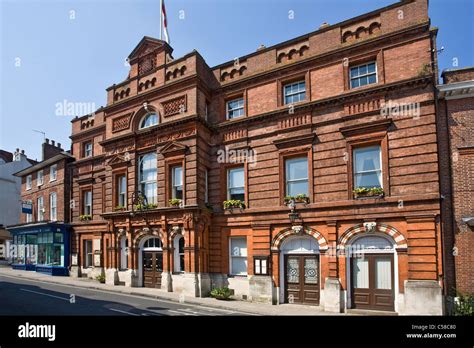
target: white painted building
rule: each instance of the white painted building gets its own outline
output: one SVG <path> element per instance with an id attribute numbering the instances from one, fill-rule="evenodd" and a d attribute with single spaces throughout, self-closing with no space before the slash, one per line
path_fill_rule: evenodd
<path id="1" fill-rule="evenodd" d="M 26 168 L 31 166 L 35 161 L 28 159 L 24 152 L 17 149 L 14 154 L 0 149 L 0 227 L 4 232 L 0 235 L 0 259 L 8 257 L 8 245 L 7 240 L 10 239 L 8 232 L 4 230 L 1 227 L 18 224 L 20 222 L 21 206 L 19 203 L 21 191 L 21 178 L 14 176 L 13 174 Z"/>

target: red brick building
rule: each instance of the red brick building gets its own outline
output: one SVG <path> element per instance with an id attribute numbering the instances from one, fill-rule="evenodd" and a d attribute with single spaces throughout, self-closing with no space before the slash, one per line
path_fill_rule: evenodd
<path id="1" fill-rule="evenodd" d="M 474 246 L 474 105 L 474 67 L 459 69 L 445 70 L 442 75 L 444 84 L 438 86 L 439 108 L 440 161 L 441 189 L 444 197 L 442 211 L 446 267 L 450 294 L 455 288 L 462 294 L 474 294 L 474 257 L 472 253 Z"/>
<path id="2" fill-rule="evenodd" d="M 103 272 L 108 284 L 155 287 L 192 296 L 207 296 L 211 288 L 225 286 L 233 289 L 236 298 L 277 304 L 289 302 L 319 305 L 328 311 L 344 311 L 349 308 L 386 310 L 406 314 L 442 314 L 444 286 L 436 118 L 436 30 L 430 28 L 426 0 L 406 0 L 334 25 L 323 25 L 319 30 L 210 68 L 196 50 L 175 60 L 170 46 L 161 40 L 144 37 L 129 56 L 130 72 L 126 80 L 107 88 L 107 105 L 94 114 L 72 120 L 72 155 L 76 157 L 73 172 L 72 198 L 75 203 L 71 213 L 74 229 L 72 274 L 94 276 Z"/>

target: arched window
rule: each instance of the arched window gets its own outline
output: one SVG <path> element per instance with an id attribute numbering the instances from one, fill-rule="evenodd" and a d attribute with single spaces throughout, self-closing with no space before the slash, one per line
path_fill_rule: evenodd
<path id="1" fill-rule="evenodd" d="M 183 236 L 179 235 L 174 239 L 174 271 L 177 272 L 184 272 L 184 247 L 185 241 Z"/>
<path id="2" fill-rule="evenodd" d="M 141 192 L 146 195 L 148 203 L 157 203 L 157 153 L 150 153 L 145 155 L 144 155 L 139 158 L 139 180 Z"/>
<path id="3" fill-rule="evenodd" d="M 158 124 L 159 118 L 158 120 L 158 115 L 155 113 L 149 113 L 142 118 L 140 122 L 139 129 L 142 129 L 154 126 Z"/>
<path id="4" fill-rule="evenodd" d="M 122 237 L 121 242 L 121 269 L 124 270 L 128 269 L 128 240 L 126 237 Z"/>
<path id="5" fill-rule="evenodd" d="M 160 239 L 158 238 L 153 238 L 146 240 L 143 247 L 145 249 L 162 249 L 162 243 Z"/>

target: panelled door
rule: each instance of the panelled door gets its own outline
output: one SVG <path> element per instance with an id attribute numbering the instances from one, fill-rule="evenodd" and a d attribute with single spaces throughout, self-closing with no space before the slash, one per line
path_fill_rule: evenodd
<path id="1" fill-rule="evenodd" d="M 318 305 L 320 297 L 319 270 L 319 255 L 285 255 L 285 303 L 300 303 L 314 305 Z"/>
<path id="2" fill-rule="evenodd" d="M 163 257 L 161 251 L 143 251 L 143 271 L 144 287 L 157 288 L 161 288 L 161 279 L 163 267 Z"/>
<path id="3" fill-rule="evenodd" d="M 365 309 L 394 311 L 394 281 L 393 254 L 364 254 L 364 256 L 356 257 L 352 257 L 352 277 L 351 281 L 352 293 L 352 308 Z"/>

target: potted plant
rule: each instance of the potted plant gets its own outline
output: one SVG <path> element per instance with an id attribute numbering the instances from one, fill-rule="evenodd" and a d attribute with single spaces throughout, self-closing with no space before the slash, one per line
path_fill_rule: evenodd
<path id="1" fill-rule="evenodd" d="M 100 282 L 101 283 L 105 283 L 106 279 L 105 275 L 103 274 L 99 274 L 101 275 L 96 276 L 96 280 Z"/>
<path id="2" fill-rule="evenodd" d="M 80 221 L 88 221 L 92 220 L 92 216 L 88 214 L 83 214 L 85 215 L 80 215 L 79 217 Z"/>
<path id="3" fill-rule="evenodd" d="M 285 204 L 289 204 L 291 201 L 295 201 L 295 197 L 293 196 L 285 196 L 284 198 L 284 202 Z"/>
<path id="4" fill-rule="evenodd" d="M 296 203 L 305 203 L 305 204 L 309 203 L 309 198 L 306 194 L 300 193 L 302 194 L 297 194 L 294 199 Z"/>
<path id="5" fill-rule="evenodd" d="M 155 203 L 150 203 L 146 204 L 144 203 L 140 203 L 135 205 L 135 210 L 139 210 L 154 209 L 158 207 L 159 206 Z"/>
<path id="6" fill-rule="evenodd" d="M 223 202 L 223 206 L 225 210 L 232 210 L 233 208 L 237 208 L 244 209 L 245 207 L 245 205 L 243 201 L 239 200 L 227 200 Z"/>
<path id="7" fill-rule="evenodd" d="M 380 197 L 384 195 L 384 191 L 383 188 L 379 187 L 374 187 L 370 188 L 366 187 L 359 187 L 353 190 L 353 192 L 354 198 L 369 197 Z"/>
<path id="8" fill-rule="evenodd" d="M 169 199 L 169 205 L 175 207 L 179 207 L 181 205 L 182 201 L 181 199 L 173 198 L 171 199 Z"/>
<path id="9" fill-rule="evenodd" d="M 229 300 L 231 295 L 232 295 L 232 290 L 227 287 L 222 287 L 220 288 L 213 288 L 210 293 L 211 297 L 215 298 L 219 300 Z"/>
<path id="10" fill-rule="evenodd" d="M 125 206 L 121 205 L 117 205 L 114 209 L 116 211 L 124 211 L 126 210 Z"/>

